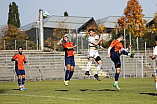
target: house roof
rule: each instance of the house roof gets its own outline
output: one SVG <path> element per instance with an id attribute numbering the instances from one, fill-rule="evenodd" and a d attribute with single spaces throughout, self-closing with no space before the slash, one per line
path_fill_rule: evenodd
<path id="1" fill-rule="evenodd" d="M 89 21 L 93 19 L 93 17 L 81 17 L 67 16 L 68 17 L 62 16 L 51 16 L 45 19 L 43 19 L 43 21 L 44 27 L 51 28 L 59 28 L 74 29 L 78 29 L 82 26 Z M 27 25 L 25 25 L 19 28 L 26 30 L 30 30 L 32 28 L 36 28 L 36 24 L 35 23 L 37 22 L 33 22 Z M 38 23 L 37 25 L 39 26 Z"/>
<path id="2" fill-rule="evenodd" d="M 116 22 L 117 24 L 117 19 L 121 17 L 122 16 L 108 16 L 110 17 L 106 17 L 98 20 L 95 22 L 99 25 L 103 25 L 102 24 L 106 26 L 104 27 L 111 28 L 115 28 Z M 144 18 L 147 22 L 145 23 L 147 24 L 153 20 L 155 18 L 153 17 L 143 17 L 143 20 Z"/>

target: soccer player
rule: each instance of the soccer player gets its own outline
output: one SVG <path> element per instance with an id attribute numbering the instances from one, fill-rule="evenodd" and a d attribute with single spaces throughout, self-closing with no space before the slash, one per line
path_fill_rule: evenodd
<path id="1" fill-rule="evenodd" d="M 74 48 L 78 46 L 74 45 L 73 46 L 73 42 L 70 42 L 68 37 L 66 36 L 64 36 L 63 39 L 64 40 L 63 47 L 65 51 L 65 66 L 67 66 L 67 70 L 65 72 L 65 81 L 64 82 L 67 87 L 68 85 L 68 84 L 72 76 L 73 76 L 75 63 L 74 58 Z"/>
<path id="2" fill-rule="evenodd" d="M 130 55 L 131 58 L 132 56 L 132 59 L 135 53 L 134 49 L 131 54 L 127 52 L 129 47 L 130 49 L 132 46 L 133 45 L 128 45 L 130 46 L 126 49 L 123 48 L 123 43 L 122 42 L 124 37 L 123 34 L 118 34 L 118 38 L 117 39 L 112 41 L 110 47 L 108 49 L 108 56 L 106 57 L 111 58 L 112 61 L 114 62 L 116 70 L 115 77 L 115 83 L 113 85 L 116 89 L 120 90 L 120 88 L 118 86 L 118 79 L 119 77 L 121 64 L 120 59 L 120 55 L 122 54 L 126 55 Z"/>
<path id="3" fill-rule="evenodd" d="M 156 57 L 157 53 L 157 37 L 155 37 L 155 47 L 153 52 L 152 59 L 153 61 Z M 157 70 L 156 70 L 154 79 L 156 86 L 156 91 L 157 89 Z"/>
<path id="4" fill-rule="evenodd" d="M 13 58 L 12 57 L 12 61 L 15 61 L 15 70 L 18 77 L 18 80 L 19 88 L 21 91 L 26 90 L 24 86 L 25 80 L 25 72 L 23 64 L 24 62 L 26 67 L 27 66 L 26 62 L 25 55 L 22 54 L 23 48 L 21 47 L 19 47 L 18 50 L 19 53 L 15 54 Z M 22 86 L 21 83 L 21 75 L 22 77 Z"/>
<path id="5" fill-rule="evenodd" d="M 92 63 L 93 59 L 95 59 L 95 60 L 98 64 L 97 68 L 96 73 L 94 76 L 99 82 L 100 80 L 98 74 L 101 69 L 102 63 L 101 59 L 98 53 L 97 47 L 102 39 L 103 38 L 99 38 L 99 36 L 95 34 L 94 29 L 89 29 L 88 31 L 90 36 L 88 38 L 88 43 L 89 47 L 88 52 L 88 58 L 87 69 L 85 73 L 85 75 L 91 75 L 89 73 L 90 67 Z"/>

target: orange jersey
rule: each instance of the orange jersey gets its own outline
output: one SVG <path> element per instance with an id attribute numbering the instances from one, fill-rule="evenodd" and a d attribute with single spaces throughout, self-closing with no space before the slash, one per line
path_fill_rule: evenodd
<path id="1" fill-rule="evenodd" d="M 12 60 L 17 59 L 19 60 L 15 62 L 17 63 L 16 64 L 18 65 L 18 69 L 20 70 L 24 70 L 23 62 L 26 62 L 25 55 L 22 54 L 21 56 L 18 52 L 18 54 L 15 54 L 13 58 L 12 59 Z"/>
<path id="2" fill-rule="evenodd" d="M 111 43 L 110 47 L 112 47 L 111 52 L 113 51 L 116 52 L 121 49 L 123 48 L 123 46 L 122 42 L 121 42 L 116 39 L 117 40 L 113 40 Z"/>
<path id="3" fill-rule="evenodd" d="M 72 49 L 67 49 L 67 47 L 73 47 L 73 42 L 68 42 L 70 43 L 64 42 L 63 45 L 63 47 L 65 51 L 65 56 L 69 56 L 67 57 L 72 56 L 74 56 L 74 52 L 73 54 L 74 50 Z"/>

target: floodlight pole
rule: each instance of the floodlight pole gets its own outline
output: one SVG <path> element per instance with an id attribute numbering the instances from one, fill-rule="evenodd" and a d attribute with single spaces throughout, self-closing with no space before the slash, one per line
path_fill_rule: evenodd
<path id="1" fill-rule="evenodd" d="M 41 10 L 39 10 L 39 31 L 40 29 L 39 33 L 39 37 L 40 49 L 43 50 L 44 48 L 44 38 L 43 25 L 43 11 Z"/>
<path id="2" fill-rule="evenodd" d="M 125 31 L 125 27 L 124 29 L 124 47 L 126 50 L 126 40 Z"/>

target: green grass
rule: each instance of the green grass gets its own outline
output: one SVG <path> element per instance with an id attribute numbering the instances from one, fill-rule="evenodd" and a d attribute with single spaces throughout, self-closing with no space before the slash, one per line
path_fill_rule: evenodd
<path id="1" fill-rule="evenodd" d="M 94 80 L 93 79 L 89 80 L 71 80 L 69 86 L 65 86 L 63 82 L 63 80 L 45 81 L 30 82 L 26 82 L 25 85 L 26 90 L 22 91 L 18 90 L 18 86 L 17 82 L 0 83 L 0 104 L 7 104 L 5 103 L 12 104 L 155 104 L 157 101 L 157 97 L 153 95 L 157 95 L 157 91 L 155 90 L 155 86 L 154 79 L 152 78 L 147 78 L 127 79 L 121 79 L 123 78 L 119 79 L 119 86 L 122 90 L 118 91 L 112 86 L 114 82 L 114 79 L 104 79 L 100 81 Z"/>

